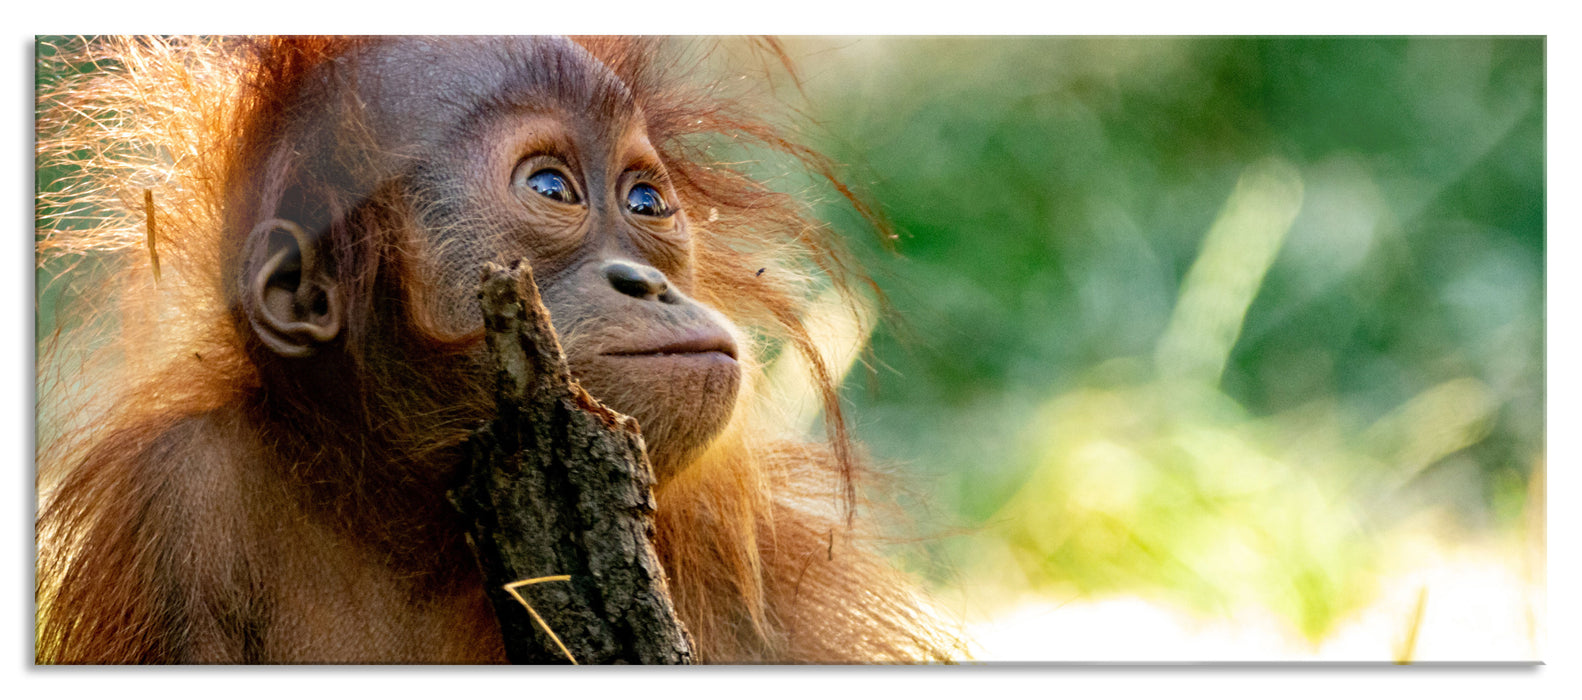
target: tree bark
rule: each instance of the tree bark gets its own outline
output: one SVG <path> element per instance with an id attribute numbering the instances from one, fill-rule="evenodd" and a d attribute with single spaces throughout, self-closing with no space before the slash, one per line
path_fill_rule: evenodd
<path id="1" fill-rule="evenodd" d="M 469 542 L 480 565 L 511 663 L 674 664 L 691 662 L 691 640 L 674 611 L 665 576 L 653 545 L 654 480 L 636 420 L 610 410 L 589 396 L 573 379 L 528 265 L 520 261 L 509 269 L 487 264 L 479 294 L 490 362 L 495 374 L 498 415 L 469 438 L 461 483 L 449 495 L 469 526 Z"/>

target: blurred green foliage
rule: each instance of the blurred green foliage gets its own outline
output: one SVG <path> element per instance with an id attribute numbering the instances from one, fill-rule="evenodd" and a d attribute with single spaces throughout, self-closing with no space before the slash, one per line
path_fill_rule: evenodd
<path id="1" fill-rule="evenodd" d="M 1460 526 L 1484 531 L 1512 525 L 1529 475 L 1544 453 L 1545 46 L 1538 38 L 889 38 L 804 41 L 806 86 L 832 155 L 851 165 L 901 233 L 898 257 L 876 244 L 858 243 L 901 322 L 881 327 L 873 339 L 874 370 L 847 380 L 859 433 L 875 454 L 929 479 L 919 506 L 975 533 L 935 543 L 933 565 L 962 573 L 999 545 L 1009 546 L 1032 586 L 1072 586 L 1088 592 L 1162 590 L 1206 606 L 1251 595 L 1314 637 L 1367 594 L 1373 536 L 1422 509 L 1446 509 Z M 1222 261 L 1189 276 L 1240 181 L 1264 162 L 1279 163 L 1298 189 L 1295 219 L 1263 239 L 1232 234 Z M 1204 383 L 1180 385 L 1166 367 L 1181 347 L 1216 346 L 1223 325 L 1230 332 Z M 1194 284 L 1202 294 L 1228 296 L 1209 323 L 1183 301 Z M 1278 246 L 1271 259 L 1239 254 L 1260 240 Z"/>

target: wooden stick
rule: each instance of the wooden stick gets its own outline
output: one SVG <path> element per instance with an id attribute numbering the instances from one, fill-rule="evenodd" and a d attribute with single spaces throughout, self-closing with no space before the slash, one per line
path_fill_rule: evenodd
<path id="1" fill-rule="evenodd" d="M 573 380 L 528 266 L 521 262 L 508 269 L 490 264 L 484 272 L 480 294 L 489 356 L 496 380 L 498 417 L 470 436 L 462 483 L 449 494 L 469 526 L 472 546 L 500 623 L 508 656 L 513 663 L 672 664 L 692 662 L 691 640 L 675 613 L 664 574 L 653 546 L 654 479 L 636 421 L 600 405 Z M 524 596 L 521 587 L 532 581 L 564 580 L 564 585 L 532 587 Z"/>
<path id="2" fill-rule="evenodd" d="M 156 245 L 156 229 L 154 200 L 152 190 L 144 188 L 144 204 L 146 228 L 146 243 L 151 262 L 153 275 L 157 286 L 161 279 L 161 270 Z"/>

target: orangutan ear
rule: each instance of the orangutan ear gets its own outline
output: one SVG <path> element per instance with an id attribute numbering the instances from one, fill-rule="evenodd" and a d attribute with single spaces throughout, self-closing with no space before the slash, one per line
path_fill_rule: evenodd
<path id="1" fill-rule="evenodd" d="M 260 223 L 250 234 L 247 242 L 241 293 L 243 309 L 255 334 L 266 347 L 282 357 L 307 357 L 338 337 L 344 324 L 343 302 L 334 279 L 316 245 L 317 241 L 294 223 L 279 218 Z"/>

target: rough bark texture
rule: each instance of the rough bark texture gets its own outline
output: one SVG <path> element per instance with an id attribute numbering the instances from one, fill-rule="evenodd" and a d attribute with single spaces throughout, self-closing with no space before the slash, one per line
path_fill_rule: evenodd
<path id="1" fill-rule="evenodd" d="M 507 269 L 490 264 L 484 272 L 480 295 L 489 353 L 497 378 L 498 417 L 470 437 L 463 481 L 450 496 L 470 526 L 470 542 L 480 564 L 512 663 L 567 663 L 567 651 L 579 664 L 690 664 L 692 643 L 674 611 L 663 571 L 653 546 L 654 481 L 636 421 L 600 405 L 573 380 L 528 266 L 520 262 Z M 515 588 L 562 643 L 564 651 L 505 586 L 522 580 L 555 576 L 570 577 Z"/>

